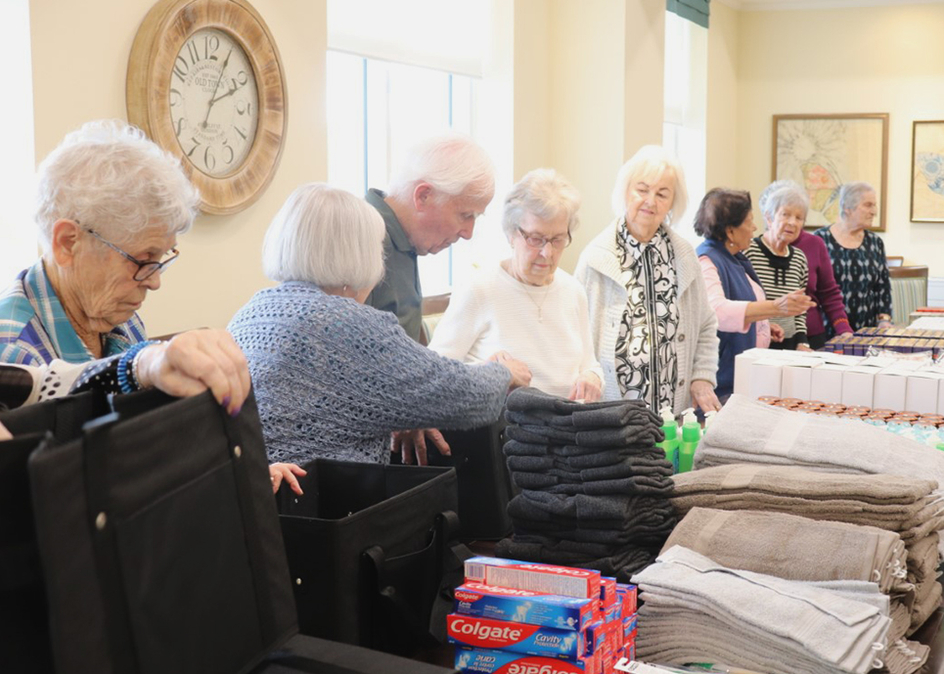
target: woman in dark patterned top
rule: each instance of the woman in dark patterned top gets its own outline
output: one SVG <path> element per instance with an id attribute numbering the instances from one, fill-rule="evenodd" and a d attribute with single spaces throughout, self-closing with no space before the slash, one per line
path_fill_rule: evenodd
<path id="1" fill-rule="evenodd" d="M 853 330 L 873 326 L 885 327 L 891 325 L 891 290 L 884 245 L 881 239 L 868 230 L 872 225 L 877 210 L 876 191 L 866 182 L 856 182 L 843 185 L 840 192 L 840 220 L 831 226 L 819 229 L 814 233 L 824 240 L 831 259 L 836 280 L 841 288 L 849 321 Z"/>
<path id="2" fill-rule="evenodd" d="M 752 264 L 767 298 L 775 302 L 779 299 L 792 293 L 797 293 L 812 306 L 805 294 L 809 273 L 807 258 L 802 251 L 791 245 L 798 238 L 805 220 L 806 210 L 801 199 L 790 199 L 791 195 L 784 193 L 782 201 L 774 206 L 765 208 L 766 229 L 762 235 L 753 239 L 745 254 Z M 811 350 L 807 341 L 806 312 L 794 316 L 770 318 L 771 323 L 778 325 L 783 329 L 784 336 L 783 341 L 769 345 L 774 349 Z"/>

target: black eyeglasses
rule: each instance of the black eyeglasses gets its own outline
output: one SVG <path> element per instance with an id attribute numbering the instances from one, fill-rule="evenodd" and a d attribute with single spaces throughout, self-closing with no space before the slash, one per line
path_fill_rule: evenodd
<path id="1" fill-rule="evenodd" d="M 179 252 L 175 247 L 168 253 L 172 256 L 162 261 L 141 261 L 132 256 L 120 248 L 108 241 L 92 229 L 88 228 L 82 228 L 87 232 L 116 252 L 137 266 L 138 268 L 133 277 L 134 280 L 140 282 L 145 280 L 157 273 L 163 273 L 164 269 L 176 260 L 179 256 Z M 75 221 L 77 225 L 80 222 Z"/>
<path id="2" fill-rule="evenodd" d="M 529 247 L 536 249 L 543 249 L 549 242 L 555 250 L 562 250 L 571 244 L 572 238 L 569 232 L 564 236 L 560 236 L 548 239 L 542 236 L 526 232 L 518 226 L 517 230 Z"/>

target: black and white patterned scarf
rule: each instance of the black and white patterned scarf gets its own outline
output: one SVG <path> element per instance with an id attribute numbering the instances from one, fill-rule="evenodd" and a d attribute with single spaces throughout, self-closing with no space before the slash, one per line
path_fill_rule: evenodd
<path id="1" fill-rule="evenodd" d="M 652 410 L 657 411 L 666 406 L 672 408 L 678 375 L 678 366 L 675 339 L 679 327 L 678 293 L 674 250 L 662 225 L 648 243 L 642 244 L 630 234 L 623 219 L 617 229 L 617 244 L 622 272 L 620 280 L 628 291 L 627 305 L 623 313 L 616 348 L 616 369 L 617 381 L 623 397 L 640 398 L 648 402 Z"/>

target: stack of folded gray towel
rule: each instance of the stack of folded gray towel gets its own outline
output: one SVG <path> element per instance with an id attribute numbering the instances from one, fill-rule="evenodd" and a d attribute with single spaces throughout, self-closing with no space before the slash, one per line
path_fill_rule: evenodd
<path id="1" fill-rule="evenodd" d="M 593 568 L 626 582 L 631 574 L 651 562 L 676 524 L 677 518 L 668 498 L 672 492 L 672 467 L 655 443 L 662 440 L 661 421 L 642 401 L 620 401 L 583 404 L 548 395 L 534 388 L 520 388 L 507 398 L 505 455 L 513 481 L 522 491 L 509 502 L 508 512 L 514 523 L 514 537 L 498 542 L 496 553 L 507 558 Z"/>
<path id="2" fill-rule="evenodd" d="M 876 527 L 897 533 L 907 546 L 907 578 L 913 589 L 893 596 L 906 605 L 912 621 L 906 634 L 914 633 L 941 603 L 942 587 L 936 579 L 940 542 L 939 532 L 944 526 L 944 453 L 860 422 L 798 414 L 733 395 L 705 434 L 694 458 L 698 470 L 674 477 L 676 488 L 673 503 L 682 515 L 695 505 L 728 510 L 746 509 L 785 512 L 821 520 L 833 520 Z"/>
<path id="3" fill-rule="evenodd" d="M 788 580 L 719 563 L 686 547 L 675 545 L 662 552 L 655 563 L 631 577 L 638 586 L 643 604 L 639 611 L 636 652 L 638 659 L 673 664 L 710 661 L 723 662 L 770 674 L 812 674 L 865 673 L 876 668 L 899 674 L 915 672 L 927 656 L 927 649 L 920 654 L 905 646 L 887 645 L 891 621 L 888 597 L 880 592 L 876 583 L 854 580 L 806 581 Z"/>
<path id="4" fill-rule="evenodd" d="M 695 454 L 694 467 L 699 468 L 736 463 L 756 463 L 768 465 L 795 465 L 821 471 L 869 474 L 891 474 L 935 481 L 944 488 L 944 452 L 935 449 L 859 421 L 796 413 L 779 407 L 767 405 L 738 394 L 733 394 L 718 413 L 704 435 Z"/>
<path id="5" fill-rule="evenodd" d="M 702 469 L 674 476 L 675 488 L 672 501 L 680 516 L 699 508 L 729 511 L 762 511 L 768 513 L 786 513 L 812 520 L 859 525 L 862 529 L 876 528 L 892 534 L 904 544 L 906 552 L 904 571 L 894 570 L 904 581 L 891 590 L 893 609 L 909 617 L 902 634 L 913 634 L 940 604 L 942 587 L 937 581 L 939 531 L 944 525 L 944 505 L 934 481 L 891 475 L 860 475 L 818 472 L 794 466 L 776 466 L 753 464 L 731 464 Z"/>
<path id="6" fill-rule="evenodd" d="M 811 581 L 852 581 L 873 583 L 877 591 L 890 596 L 888 614 L 892 622 L 886 639 L 897 656 L 909 653 L 907 672 L 915 671 L 927 660 L 928 647 L 903 638 L 911 632 L 912 616 L 905 598 L 916 591 L 907 574 L 907 552 L 899 534 L 874 527 L 812 519 L 798 515 L 750 510 L 722 510 L 694 506 L 682 519 L 665 544 L 663 553 L 674 546 L 681 546 L 703 555 L 719 565 L 765 574 L 788 580 Z"/>

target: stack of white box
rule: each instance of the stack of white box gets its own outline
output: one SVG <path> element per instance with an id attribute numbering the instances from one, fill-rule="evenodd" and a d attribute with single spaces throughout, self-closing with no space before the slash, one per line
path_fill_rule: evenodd
<path id="1" fill-rule="evenodd" d="M 914 411 L 924 414 L 944 414 L 944 367 L 913 361 L 889 358 L 867 358 L 818 352 L 780 351 L 754 348 L 736 356 L 734 391 L 754 399 L 765 396 L 811 400 L 854 406 Z"/>

